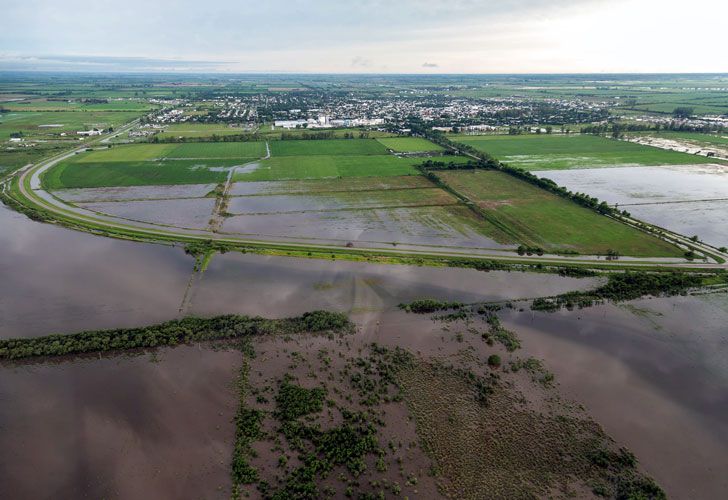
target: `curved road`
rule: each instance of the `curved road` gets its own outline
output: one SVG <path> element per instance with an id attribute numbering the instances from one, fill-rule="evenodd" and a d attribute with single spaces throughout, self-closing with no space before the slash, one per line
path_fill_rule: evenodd
<path id="1" fill-rule="evenodd" d="M 123 127 L 110 136 L 91 141 L 72 151 L 52 157 L 35 165 L 29 165 L 16 172 L 7 182 L 17 178 L 20 193 L 25 201 L 55 215 L 89 229 L 100 229 L 121 235 L 130 231 L 152 241 L 159 241 L 164 238 L 181 242 L 204 241 L 213 240 L 234 245 L 248 245 L 284 247 L 294 250 L 311 249 L 328 251 L 345 249 L 342 243 L 323 244 L 319 241 L 298 238 L 291 241 L 285 239 L 265 238 L 258 239 L 233 237 L 229 235 L 201 230 L 177 228 L 115 218 L 95 213 L 69 205 L 41 188 L 40 175 L 60 162 L 98 143 L 106 143 L 110 139 L 129 130 L 137 125 L 136 121 Z M 541 263 L 548 265 L 571 264 L 595 264 L 612 266 L 617 268 L 626 266 L 677 267 L 708 269 L 728 269 L 728 263 L 706 262 L 692 262 L 682 259 L 658 258 L 637 258 L 621 257 L 619 261 L 607 261 L 596 256 L 568 256 L 548 255 L 530 257 L 518 256 L 511 250 L 497 250 L 481 248 L 467 248 L 435 247 L 401 244 L 396 249 L 376 246 L 364 246 L 358 242 L 356 252 L 370 252 L 375 255 L 398 255 L 479 258 L 493 260 Z M 691 242 L 684 236 L 670 233 L 670 237 L 681 244 L 689 244 L 708 254 L 719 254 L 714 248 L 700 243 Z M 629 220 L 633 225 L 639 221 Z M 268 157 L 270 150 L 266 144 Z"/>

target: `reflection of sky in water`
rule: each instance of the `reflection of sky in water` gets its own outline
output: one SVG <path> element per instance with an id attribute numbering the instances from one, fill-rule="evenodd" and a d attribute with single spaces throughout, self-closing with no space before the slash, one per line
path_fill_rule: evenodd
<path id="1" fill-rule="evenodd" d="M 0 337 L 31 336 L 91 329 L 142 325 L 175 318 L 194 260 L 179 249 L 164 246 L 126 242 L 92 235 L 34 222 L 0 205 L 0 318 Z"/>
<path id="2" fill-rule="evenodd" d="M 47 498 L 51 491 L 54 498 L 229 498 L 229 459 L 233 434 L 232 419 L 237 401 L 233 381 L 241 360 L 240 351 L 216 351 L 193 346 L 159 350 L 153 363 L 148 355 L 131 358 L 121 356 L 33 366 L 17 369 L 0 368 L 0 465 L 0 498 Z"/>

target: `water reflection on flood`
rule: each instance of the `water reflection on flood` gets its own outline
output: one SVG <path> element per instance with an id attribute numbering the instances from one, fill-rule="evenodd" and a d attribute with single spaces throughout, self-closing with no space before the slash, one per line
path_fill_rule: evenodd
<path id="1" fill-rule="evenodd" d="M 234 432 L 231 422 L 237 405 L 237 393 L 232 386 L 242 358 L 238 351 L 218 351 L 194 346 L 160 350 L 154 362 L 148 354 L 140 357 L 79 360 L 58 365 L 35 365 L 18 368 L 0 367 L 0 499 L 53 498 L 230 498 L 229 466 Z"/>
<path id="2" fill-rule="evenodd" d="M 640 300 L 621 307 L 610 305 L 572 312 L 546 313 L 508 313 L 504 315 L 504 325 L 517 331 L 523 341 L 525 353 L 545 359 L 565 395 L 583 403 L 610 435 L 633 450 L 646 468 L 673 498 L 721 498 L 728 490 L 728 419 L 728 307 L 728 296 L 713 296 Z"/>
<path id="3" fill-rule="evenodd" d="M 79 330 L 137 326 L 171 319 L 175 317 L 194 263 L 181 249 L 114 240 L 34 222 L 0 205 L 0 337 L 20 337 L 72 332 Z"/>
<path id="4" fill-rule="evenodd" d="M 79 497 L 195 497 L 226 496 L 234 398 L 229 394 L 241 354 L 194 348 L 163 350 L 158 364 L 148 357 L 69 361 L 60 365 L 0 366 L 0 498 Z M 607 432 L 636 453 L 648 471 L 674 498 L 720 498 L 728 489 L 728 420 L 728 297 L 719 295 L 639 300 L 624 306 L 601 306 L 586 310 L 548 314 L 503 311 L 503 323 L 517 332 L 524 346 L 518 355 L 542 357 L 567 397 L 583 403 Z M 396 304 L 426 297 L 467 302 L 516 299 L 588 288 L 595 282 L 541 274 L 494 272 L 287 258 L 231 253 L 215 257 L 191 291 L 188 312 L 204 316 L 231 313 L 284 317 L 315 309 L 346 311 L 359 324 L 362 338 L 394 346 L 401 341 L 415 351 L 436 354 L 442 346 L 443 325 L 423 316 L 400 312 Z M 176 318 L 194 262 L 179 249 L 101 238 L 31 221 L 0 207 L 0 336 L 11 337 L 148 324 Z"/>

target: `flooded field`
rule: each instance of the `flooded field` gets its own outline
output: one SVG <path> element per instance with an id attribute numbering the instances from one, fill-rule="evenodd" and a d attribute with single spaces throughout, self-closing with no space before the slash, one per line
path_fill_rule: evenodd
<path id="1" fill-rule="evenodd" d="M 20 337 L 72 332 L 87 329 L 139 326 L 172 318 L 176 315 L 195 261 L 178 248 L 125 242 L 86 234 L 35 222 L 0 205 L 0 319 L 0 338 Z"/>
<path id="2" fill-rule="evenodd" d="M 285 258 L 230 253 L 213 258 L 193 296 L 190 313 L 201 315 L 232 313 L 278 317 L 294 316 L 315 309 L 335 310 L 354 315 L 358 322 L 397 309 L 397 304 L 424 297 L 467 302 L 515 299 L 537 295 L 552 295 L 572 290 L 587 289 L 595 285 L 594 279 L 578 279 L 539 274 L 500 271 L 484 273 L 465 269 L 451 269 L 393 265 L 376 265 L 365 263 Z M 416 320 L 416 316 L 410 314 L 409 319 Z"/>
<path id="3" fill-rule="evenodd" d="M 506 325 L 518 332 L 524 342 L 524 349 L 532 355 L 545 359 L 565 395 L 584 404 L 610 435 L 631 447 L 646 468 L 658 480 L 671 498 L 721 498 L 728 489 L 728 479 L 723 472 L 728 468 L 728 390 L 728 338 L 725 327 L 728 322 L 728 295 L 641 300 L 620 307 L 609 305 L 579 311 L 554 313 L 513 313 L 504 317 Z"/>
<path id="4" fill-rule="evenodd" d="M 153 359 L 149 356 L 88 359 L 19 367 L 0 367 L 0 486 L 0 498 L 230 498 L 229 464 L 234 431 L 231 423 L 237 403 L 234 381 L 241 359 L 239 351 L 215 351 L 194 346 L 160 350 Z"/>
<path id="5" fill-rule="evenodd" d="M 0 460 L 0 496 L 44 497 L 50 491 L 65 497 L 136 497 L 150 492 L 156 496 L 230 497 L 229 465 L 236 398 L 231 388 L 242 358 L 239 351 L 219 351 L 194 346 L 159 350 L 153 355 L 89 358 L 0 368 Z M 505 309 L 499 314 L 504 326 L 516 333 L 522 346 L 513 356 L 543 358 L 545 367 L 555 375 L 559 393 L 582 404 L 609 435 L 635 452 L 643 466 L 673 498 L 719 498 L 728 488 L 723 472 L 728 466 L 728 395 L 724 389 L 728 383 L 728 296 L 718 295 L 656 299 L 549 314 Z M 347 312 L 360 328 L 343 352 L 352 357 L 372 341 L 389 348 L 404 347 L 421 357 L 482 364 L 492 348 L 480 339 L 485 325 L 480 321 L 447 323 L 400 311 L 397 304 L 426 297 L 467 302 L 514 300 L 594 287 L 595 281 L 521 272 L 495 272 L 286 258 L 230 253 L 214 257 L 205 273 L 193 281 L 185 314 L 204 316 L 233 313 L 285 318 L 318 308 Z M 2 207 L 0 310 L 0 335 L 7 338 L 62 332 L 149 324 L 177 317 L 192 271 L 193 259 L 177 248 L 131 243 L 88 235 L 33 222 Z M 293 350 L 311 354 L 296 373 L 304 381 L 319 351 L 343 346 L 328 338 L 305 338 L 289 343 L 271 339 L 260 343 L 250 382 L 270 385 L 290 363 Z M 418 494 L 434 497 L 434 484 L 427 474 L 429 459 L 416 447 L 407 449 L 405 477 L 384 473 L 412 496 L 417 496 L 405 482 L 409 473 L 419 476 Z M 544 403 L 525 373 L 509 378 L 535 409 Z M 413 396 L 428 388 L 416 383 L 432 375 L 425 366 L 405 380 Z M 435 430 L 432 444 L 444 458 L 453 456 Z M 403 406 L 387 405 L 387 418 L 405 420 Z M 447 383 L 437 395 L 440 411 L 448 411 Z M 422 425 L 431 425 L 414 405 L 409 409 Z M 259 449 L 260 460 L 278 460 L 264 448 Z M 400 432 L 409 440 L 414 431 L 410 421 Z M 442 487 L 456 493 L 456 482 Z M 390 441 L 393 425 L 382 433 Z M 494 413 L 491 418 L 521 413 Z M 494 407 L 506 409 L 507 398 Z M 511 355 L 496 345 L 503 358 Z M 468 439 L 466 433 L 451 442 Z"/>
<path id="6" fill-rule="evenodd" d="M 363 191 L 416 188 L 432 188 L 432 183 L 424 177 L 417 175 L 405 176 L 375 177 L 358 178 L 356 177 L 348 178 L 308 180 L 272 181 L 244 182 L 237 182 L 233 184 L 230 192 L 232 196 L 262 194 L 283 194 L 340 191 Z"/>
<path id="7" fill-rule="evenodd" d="M 358 210 L 343 210 L 300 213 L 237 216 L 228 218 L 224 221 L 222 232 L 248 235 L 301 238 L 309 240 L 331 240 L 345 242 L 405 243 L 425 245 L 494 248 L 508 248 L 483 235 L 484 221 L 477 220 L 467 208 L 460 206 L 428 207 Z"/>
<path id="8" fill-rule="evenodd" d="M 602 169 L 587 169 L 533 172 L 539 176 L 549 178 L 575 192 L 583 192 L 627 210 L 636 217 L 665 228 L 690 236 L 697 234 L 704 241 L 720 247 L 728 243 L 728 227 L 724 222 L 728 215 L 728 168 L 721 165 L 697 165 L 691 166 L 639 167 Z"/>
<path id="9" fill-rule="evenodd" d="M 177 198 L 203 198 L 215 188 L 215 184 L 193 184 L 191 185 L 147 186 L 135 186 L 119 187 L 66 189 L 54 191 L 53 194 L 62 200 L 75 203 L 80 202 L 114 201 L 135 200 L 151 200 Z"/>
<path id="10" fill-rule="evenodd" d="M 228 206 L 228 212 L 235 214 L 275 213 L 292 212 L 393 207 L 444 205 L 457 204 L 457 198 L 438 188 L 422 189 L 387 190 L 379 192 L 355 192 L 321 193 L 314 195 L 297 194 L 293 195 L 241 196 L 232 198 Z"/>
<path id="11" fill-rule="evenodd" d="M 105 202 L 85 203 L 78 203 L 79 207 L 99 213 L 133 221 L 147 222 L 155 224 L 194 229 L 205 229 L 209 224 L 215 202 L 215 198 L 196 198 L 190 199 Z"/>

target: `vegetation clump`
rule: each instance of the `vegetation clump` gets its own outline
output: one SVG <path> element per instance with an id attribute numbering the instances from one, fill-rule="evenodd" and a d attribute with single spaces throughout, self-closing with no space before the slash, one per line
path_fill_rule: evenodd
<path id="1" fill-rule="evenodd" d="M 291 421 L 308 414 L 321 412 L 323 404 L 326 393 L 325 389 L 319 387 L 311 389 L 304 388 L 291 382 L 289 377 L 285 377 L 283 381 L 281 382 L 276 400 L 277 405 L 276 416 L 283 421 Z"/>
<path id="2" fill-rule="evenodd" d="M 31 338 L 5 339 L 0 340 L 0 359 L 12 360 L 35 357 L 74 355 L 87 353 L 169 346 L 202 341 L 231 339 L 268 334 L 291 334 L 309 332 L 332 331 L 346 333 L 352 331 L 353 325 L 344 314 L 324 311 L 314 311 L 292 318 L 272 320 L 259 317 L 228 315 L 205 319 L 192 317 L 140 328 L 88 331 L 69 335 L 53 335 Z"/>
<path id="3" fill-rule="evenodd" d="M 441 301 L 434 299 L 420 299 L 406 304 L 400 304 L 399 308 L 409 312 L 422 314 L 431 313 L 439 311 L 452 310 L 457 310 L 466 306 L 459 302 L 453 302 Z"/>
<path id="4" fill-rule="evenodd" d="M 686 293 L 689 289 L 701 286 L 704 279 L 698 275 L 678 272 L 662 273 L 627 272 L 621 273 L 609 274 L 607 283 L 589 291 L 579 292 L 571 292 L 548 298 L 536 298 L 531 305 L 531 310 L 551 312 L 564 308 L 571 309 L 575 307 L 583 308 L 607 301 L 618 302 L 632 300 L 645 296 L 671 296 Z"/>

